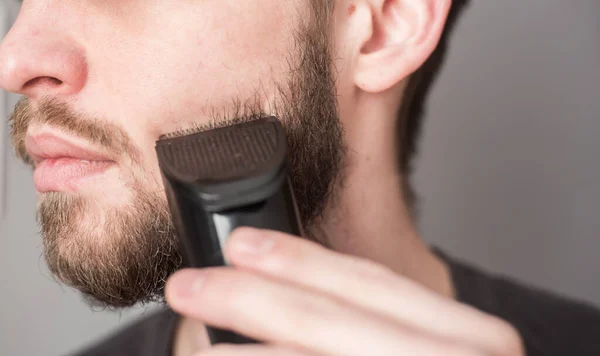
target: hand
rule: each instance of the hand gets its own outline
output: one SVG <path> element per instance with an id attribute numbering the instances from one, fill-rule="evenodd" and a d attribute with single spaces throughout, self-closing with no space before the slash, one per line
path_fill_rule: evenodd
<path id="1" fill-rule="evenodd" d="M 504 321 L 439 295 L 377 264 L 331 251 L 312 242 L 277 232 L 244 228 L 236 230 L 228 241 L 225 253 L 234 268 L 192 269 L 179 271 L 167 282 L 166 297 L 171 307 L 182 315 L 216 327 L 227 329 L 265 342 L 259 345 L 241 346 L 226 345 L 209 348 L 199 354 L 206 356 L 329 355 L 434 355 L 496 356 L 525 355 L 517 331 Z"/>

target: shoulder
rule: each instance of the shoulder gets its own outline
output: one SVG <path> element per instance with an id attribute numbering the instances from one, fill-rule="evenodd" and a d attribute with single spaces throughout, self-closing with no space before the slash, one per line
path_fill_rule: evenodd
<path id="1" fill-rule="evenodd" d="M 600 355 L 600 343 L 596 341 L 600 332 L 600 309 L 589 303 L 572 299 L 518 282 L 509 278 L 484 272 L 466 264 L 452 260 L 446 256 L 442 256 L 450 268 L 456 292 L 456 296 L 459 301 L 477 308 L 485 312 L 499 317 L 511 323 L 519 332 L 524 342 L 529 356 L 544 355 Z"/>
<path id="2" fill-rule="evenodd" d="M 164 310 L 148 316 L 122 329 L 94 345 L 73 355 L 74 356 L 166 356 L 170 355 L 171 338 L 175 329 L 177 318 L 175 314 L 169 310 Z"/>

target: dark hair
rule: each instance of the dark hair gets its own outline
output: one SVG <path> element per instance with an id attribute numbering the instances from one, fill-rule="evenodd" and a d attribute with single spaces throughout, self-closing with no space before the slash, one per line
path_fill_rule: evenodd
<path id="1" fill-rule="evenodd" d="M 444 62 L 449 43 L 449 38 L 457 23 L 460 15 L 466 6 L 469 0 L 453 0 L 444 31 L 437 47 L 425 63 L 410 78 L 405 91 L 402 105 L 399 110 L 398 119 L 399 159 L 399 166 L 403 179 L 403 188 L 404 198 L 413 216 L 417 214 L 417 198 L 415 190 L 410 181 L 414 161 L 418 147 L 418 142 L 426 113 L 426 104 L 430 90 Z"/>

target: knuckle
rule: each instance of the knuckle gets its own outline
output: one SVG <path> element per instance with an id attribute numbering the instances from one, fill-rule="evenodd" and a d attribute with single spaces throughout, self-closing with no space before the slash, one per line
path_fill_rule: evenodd
<path id="1" fill-rule="evenodd" d="M 278 238 L 274 240 L 274 243 L 270 251 L 270 255 L 275 256 L 285 261 L 289 261 L 295 263 L 299 260 L 302 255 L 301 249 L 293 245 L 290 237 L 284 237 L 282 238 Z"/>
<path id="2" fill-rule="evenodd" d="M 307 241 L 301 241 L 301 239 L 293 236 L 282 235 L 272 241 L 275 242 L 269 251 L 268 256 L 265 262 L 270 270 L 285 274 L 287 270 L 294 269 L 292 270 L 302 269 L 309 265 L 314 257 L 313 253 L 314 251 L 315 245 Z M 321 248 L 319 245 L 317 248 Z"/>

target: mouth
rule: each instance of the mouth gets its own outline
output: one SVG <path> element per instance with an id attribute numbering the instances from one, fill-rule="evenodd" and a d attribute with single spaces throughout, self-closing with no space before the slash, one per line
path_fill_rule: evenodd
<path id="1" fill-rule="evenodd" d="M 80 139 L 70 138 L 61 133 L 56 133 L 45 131 L 27 133 L 26 142 L 26 149 L 35 166 L 34 183 L 36 190 L 41 193 L 64 191 L 75 191 L 87 182 L 91 182 L 92 178 L 97 177 L 116 164 L 109 156 L 86 146 Z"/>

